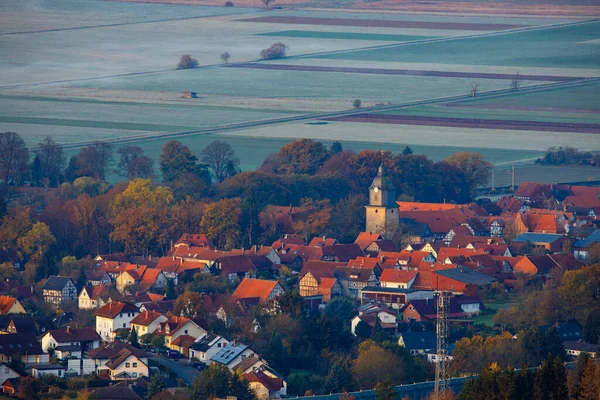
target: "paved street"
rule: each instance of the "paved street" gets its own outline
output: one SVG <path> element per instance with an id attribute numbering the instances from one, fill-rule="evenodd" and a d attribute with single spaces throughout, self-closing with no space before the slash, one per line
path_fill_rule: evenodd
<path id="1" fill-rule="evenodd" d="M 187 385 L 192 386 L 193 381 L 194 377 L 201 375 L 196 369 L 187 365 L 180 361 L 175 361 L 161 357 L 153 356 L 151 359 L 162 365 L 167 367 L 173 372 L 178 375 L 176 377 L 183 379 Z"/>

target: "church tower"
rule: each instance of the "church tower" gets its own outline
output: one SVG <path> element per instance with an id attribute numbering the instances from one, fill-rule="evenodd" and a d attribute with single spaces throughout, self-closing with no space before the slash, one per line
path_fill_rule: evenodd
<path id="1" fill-rule="evenodd" d="M 377 176 L 373 180 L 369 190 L 369 203 L 366 207 L 366 232 L 378 233 L 385 237 L 391 233 L 399 225 L 399 208 L 396 202 L 396 192 L 395 188 L 391 182 L 387 180 L 386 173 L 386 169 L 382 162 L 379 167 Z"/>

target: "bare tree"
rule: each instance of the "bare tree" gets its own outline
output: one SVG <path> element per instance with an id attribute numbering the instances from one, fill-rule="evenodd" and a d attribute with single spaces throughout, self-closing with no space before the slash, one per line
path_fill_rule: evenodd
<path id="1" fill-rule="evenodd" d="M 119 149 L 120 159 L 118 163 L 116 173 L 130 180 L 138 178 L 148 178 L 153 176 L 153 160 L 145 155 L 142 148 L 138 146 L 126 146 Z"/>
<path id="2" fill-rule="evenodd" d="M 356 109 L 360 109 L 362 104 L 361 100 L 359 99 L 355 99 L 353 102 L 353 107 Z"/>
<path id="3" fill-rule="evenodd" d="M 58 144 L 48 135 L 43 141 L 38 144 L 38 148 L 35 152 L 40 161 L 41 177 L 42 181 L 46 177 L 47 186 L 55 186 L 60 184 L 61 176 L 65 163 L 65 158 L 62 146 Z"/>
<path id="4" fill-rule="evenodd" d="M 478 88 L 478 85 L 476 84 L 470 84 L 471 88 L 471 97 L 476 97 Z"/>
<path id="5" fill-rule="evenodd" d="M 207 146 L 207 147 L 202 150 L 202 162 L 208 165 L 216 182 L 219 183 L 238 172 L 239 160 L 229 144 L 225 142 L 216 140 Z"/>
<path id="6" fill-rule="evenodd" d="M 220 57 L 222 61 L 226 64 L 227 64 L 230 58 L 230 54 L 227 52 L 223 52 Z"/>
<path id="7" fill-rule="evenodd" d="M 105 180 L 107 169 L 113 161 L 112 145 L 110 143 L 106 142 L 97 141 L 81 150 L 75 159 L 76 173 L 77 177 L 87 176 L 102 180 Z"/>
<path id="8" fill-rule="evenodd" d="M 263 49 L 260 54 L 261 59 L 267 60 L 276 59 L 282 58 L 286 56 L 286 52 L 288 48 L 285 44 L 279 42 L 272 45 L 268 49 Z"/>
<path id="9" fill-rule="evenodd" d="M 272 6 L 273 2 L 274 4 L 276 0 L 259 0 L 266 6 L 264 7 L 268 10 L 271 4 Z"/>
<path id="10" fill-rule="evenodd" d="M 191 55 L 187 54 L 182 56 L 177 67 L 177 69 L 189 69 L 198 67 L 199 64 L 197 60 L 191 57 Z"/>
<path id="11" fill-rule="evenodd" d="M 519 89 L 521 82 L 520 83 L 521 79 L 519 73 L 520 72 L 517 72 L 511 83 L 511 86 L 512 90 L 516 91 Z"/>
<path id="12" fill-rule="evenodd" d="M 22 181 L 23 177 L 28 173 L 28 167 L 27 163 L 29 158 L 29 152 L 22 138 L 18 133 L 10 132 L 0 132 L 0 179 L 2 179 L 4 184 L 10 184 L 19 185 Z"/>

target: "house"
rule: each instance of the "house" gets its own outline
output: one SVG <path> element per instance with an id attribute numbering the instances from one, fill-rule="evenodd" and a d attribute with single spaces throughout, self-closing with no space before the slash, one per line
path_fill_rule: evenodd
<path id="1" fill-rule="evenodd" d="M 94 315 L 96 316 L 96 331 L 101 337 L 103 341 L 112 341 L 118 329 L 126 329 L 130 328 L 130 321 L 139 314 L 139 309 L 130 303 L 116 302 L 110 302 L 97 310 Z"/>
<path id="2" fill-rule="evenodd" d="M 0 382 L 4 383 L 6 380 L 11 379 L 20 378 L 20 374 L 15 371 L 11 368 L 9 367 L 7 363 L 1 363 L 0 366 Z M 6 394 L 10 394 L 12 393 L 8 393 Z"/>
<path id="3" fill-rule="evenodd" d="M 103 285 L 108 285 L 112 282 L 112 278 L 106 271 L 100 270 L 86 270 L 85 275 L 88 285 L 96 286 Z"/>
<path id="4" fill-rule="evenodd" d="M 241 280 L 244 278 L 255 278 L 257 273 L 257 269 L 248 255 L 244 254 L 239 255 L 232 255 L 219 257 L 216 261 L 213 267 L 219 274 L 228 278 L 230 282 L 234 282 L 238 279 Z"/>
<path id="5" fill-rule="evenodd" d="M 21 270 L 23 266 L 21 258 L 18 253 L 14 248 L 10 248 L 2 247 L 0 250 L 0 264 L 9 263 L 17 270 Z"/>
<path id="6" fill-rule="evenodd" d="M 73 281 L 67 277 L 53 275 L 48 278 L 43 287 L 43 297 L 45 302 L 58 306 L 62 304 L 71 303 L 75 301 L 77 297 L 77 288 Z"/>
<path id="7" fill-rule="evenodd" d="M 532 182 L 521 182 L 518 188 L 515 193 L 515 198 L 524 202 L 525 203 L 539 203 L 545 199 L 549 199 L 553 197 L 551 185 Z"/>
<path id="8" fill-rule="evenodd" d="M 17 395 L 20 382 L 20 377 L 15 377 L 17 378 L 10 378 L 5 380 L 2 384 L 2 392 L 10 396 L 12 396 Z"/>
<path id="9" fill-rule="evenodd" d="M 161 270 L 154 268 L 148 268 L 144 266 L 138 267 L 140 268 L 123 271 L 116 279 L 116 287 L 119 292 L 124 293 L 130 285 L 138 285 L 140 291 L 144 292 L 153 289 L 165 289 L 168 280 Z"/>
<path id="10" fill-rule="evenodd" d="M 299 279 L 300 296 L 306 297 L 322 295 L 324 303 L 330 301 L 333 296 L 341 295 L 342 291 L 341 285 L 334 274 L 337 267 L 342 267 L 346 263 L 340 263 L 320 261 L 308 261 L 298 275 Z"/>
<path id="11" fill-rule="evenodd" d="M 241 361 L 236 365 L 235 365 L 233 369 L 237 374 L 241 374 L 250 373 L 255 371 L 264 366 L 268 365 L 266 361 L 262 357 L 254 355 L 256 356 L 249 357 Z"/>
<path id="12" fill-rule="evenodd" d="M 354 298 L 359 298 L 362 289 L 367 286 L 377 286 L 378 282 L 378 279 L 375 273 L 374 269 L 358 268 L 340 266 L 335 269 L 334 274 L 341 286 L 342 290 L 342 295 Z"/>
<path id="13" fill-rule="evenodd" d="M 229 343 L 228 340 L 218 335 L 212 334 L 208 334 L 199 338 L 198 338 L 189 350 L 189 355 L 190 359 L 195 358 L 199 361 L 209 365 L 213 361 L 210 359 Z"/>
<path id="14" fill-rule="evenodd" d="M 429 331 L 420 331 L 415 332 L 402 332 L 399 337 L 398 342 L 399 345 L 408 349 L 412 355 L 423 355 L 429 351 L 436 350 L 437 348 L 437 337 L 435 332 Z"/>
<path id="15" fill-rule="evenodd" d="M 135 329 L 139 337 L 149 333 L 153 333 L 158 327 L 160 323 L 168 321 L 168 318 L 163 313 L 156 311 L 150 311 L 146 310 L 141 312 L 135 317 L 130 321 L 131 329 Z"/>
<path id="16" fill-rule="evenodd" d="M 398 288 L 409 289 L 413 284 L 418 273 L 418 270 L 403 270 L 387 269 L 382 272 L 382 274 L 379 280 L 381 288 Z"/>
<path id="17" fill-rule="evenodd" d="M 359 315 L 355 316 L 351 321 L 351 333 L 356 336 L 355 330 L 357 325 L 362 321 L 368 324 L 374 330 L 376 323 L 376 319 L 379 319 L 379 324 L 383 330 L 385 330 L 393 334 L 396 332 L 397 324 L 397 320 L 396 313 L 384 307 L 377 306 L 368 309 L 363 312 L 359 311 Z"/>
<path id="18" fill-rule="evenodd" d="M 488 286 L 497 281 L 497 279 L 467 267 L 459 266 L 450 264 L 447 268 L 426 269 L 425 267 L 419 269 L 419 273 L 414 282 L 412 288 L 416 289 L 435 290 L 441 290 L 450 291 L 456 295 L 461 295 L 467 293 L 473 293 L 479 288 Z"/>
<path id="19" fill-rule="evenodd" d="M 34 363 L 26 366 L 25 371 L 30 375 L 36 378 L 41 378 L 47 375 L 53 375 L 61 378 L 65 376 L 66 369 L 67 368 L 60 364 L 46 363 Z"/>
<path id="20" fill-rule="evenodd" d="M 156 269 L 161 271 L 167 279 L 172 279 L 175 286 L 181 281 L 187 277 L 192 278 L 195 273 L 210 273 L 210 269 L 207 264 L 190 260 L 183 261 L 182 259 L 174 257 L 161 257 L 156 265 Z"/>
<path id="21" fill-rule="evenodd" d="M 14 356 L 18 356 L 25 364 L 36 363 L 45 363 L 49 362 L 49 355 L 43 351 L 40 343 L 34 333 L 28 333 L 0 334 L 0 362 L 10 363 Z"/>
<path id="22" fill-rule="evenodd" d="M 108 302 L 109 296 L 109 288 L 103 284 L 98 285 L 84 286 L 81 291 L 78 297 L 78 307 L 81 309 L 96 309 L 103 306 Z"/>
<path id="23" fill-rule="evenodd" d="M 96 371 L 99 374 L 107 374 L 113 380 L 133 379 L 138 377 L 149 376 L 149 372 L 148 361 L 149 357 L 147 353 L 124 342 L 114 341 L 100 346 L 92 350 L 88 351 L 88 357 L 95 361 Z"/>
<path id="24" fill-rule="evenodd" d="M 192 247 L 196 247 L 210 249 L 214 248 L 212 241 L 208 238 L 206 234 L 191 234 L 185 233 L 174 243 L 174 248 L 183 247 L 191 248 Z"/>
<path id="25" fill-rule="evenodd" d="M 373 302 L 377 304 L 382 304 L 395 309 L 401 309 L 408 301 L 419 299 L 429 299 L 433 298 L 433 291 L 429 290 L 421 290 L 397 288 L 385 287 L 375 287 L 369 286 L 362 289 L 361 303 Z"/>
<path id="26" fill-rule="evenodd" d="M 569 239 L 565 236 L 560 234 L 540 233 L 533 233 L 527 232 L 519 235 L 513 240 L 512 245 L 519 251 L 523 251 L 528 245 L 546 251 L 554 253 L 562 252 L 564 244 Z"/>
<path id="27" fill-rule="evenodd" d="M 478 315 L 485 308 L 478 297 L 471 296 L 458 296 L 454 297 L 450 297 L 448 303 L 448 318 L 455 320 L 463 320 Z M 405 322 L 409 323 L 427 320 L 437 320 L 437 299 L 411 300 L 402 308 L 403 318 Z"/>
<path id="28" fill-rule="evenodd" d="M 47 331 L 41 338 L 42 349 L 46 352 L 53 348 L 56 351 L 66 351 L 79 353 L 79 358 L 81 358 L 82 353 L 100 346 L 101 340 L 102 340 L 99 334 L 92 328 L 76 328 L 66 327 L 65 329 L 53 330 Z M 78 349 L 71 347 L 75 345 Z M 65 348 L 70 347 L 68 350 Z"/>
<path id="29" fill-rule="evenodd" d="M 384 238 L 379 234 L 377 233 L 367 232 L 361 232 L 357 237 L 354 242 L 354 243 L 358 245 L 362 251 L 365 251 L 370 244 L 376 241 Z"/>
<path id="30" fill-rule="evenodd" d="M 580 340 L 573 341 L 563 341 L 563 345 L 567 354 L 572 357 L 579 357 L 582 353 L 586 353 L 592 358 L 597 358 L 597 353 L 598 345 L 593 344 Z"/>
<path id="31" fill-rule="evenodd" d="M 103 387 L 96 389 L 91 390 L 93 400 L 143 400 L 143 397 L 137 394 L 131 387 L 127 386 L 117 386 L 120 384 L 115 384 L 117 385 Z"/>
<path id="32" fill-rule="evenodd" d="M 258 370 L 253 372 L 243 374 L 242 377 L 249 382 L 251 389 L 255 392 L 257 400 L 261 400 L 280 399 L 282 395 L 286 396 L 286 387 L 283 378 L 268 375 L 262 370 Z"/>
<path id="33" fill-rule="evenodd" d="M 573 245 L 575 257 L 581 260 L 588 260 L 590 257 L 590 251 L 594 248 L 600 248 L 600 230 L 596 230 L 585 238 L 577 240 Z"/>
<path id="34" fill-rule="evenodd" d="M 400 223 L 403 227 L 406 237 L 406 242 L 410 244 L 418 244 L 434 240 L 434 236 L 428 224 L 415 221 L 410 219 L 400 218 Z"/>
<path id="35" fill-rule="evenodd" d="M 546 254 L 548 255 L 534 256 L 529 255 L 521 257 L 518 262 L 515 263 L 513 267 L 514 272 L 524 274 L 530 276 L 544 276 L 550 278 L 552 277 L 552 270 L 556 268 L 562 271 L 578 269 L 582 264 L 573 256 L 569 254 Z"/>
<path id="36" fill-rule="evenodd" d="M 166 321 L 158 323 L 157 328 L 152 332 L 154 336 L 163 336 L 165 339 L 165 344 L 167 347 L 171 347 L 172 342 L 180 336 L 185 335 L 190 336 L 195 339 L 207 334 L 207 330 L 199 325 L 205 322 L 196 321 L 191 319 L 179 316 L 171 316 Z"/>
<path id="37" fill-rule="evenodd" d="M 222 364 L 226 366 L 233 371 L 235 366 L 247 358 L 252 357 L 255 355 L 254 351 L 247 346 L 248 345 L 241 344 L 236 341 L 229 343 L 219 351 L 215 355 L 210 358 L 211 362 L 216 362 Z"/>
<path id="38" fill-rule="evenodd" d="M 29 315 L 26 316 L 18 315 L 12 316 L 0 316 L 0 333 L 24 333 L 28 332 L 37 335 L 41 335 L 49 329 L 53 329 L 54 327 L 50 319 L 42 316 L 33 317 Z"/>
<path id="39" fill-rule="evenodd" d="M 15 297 L 9 296 L 0 296 L 0 315 L 19 314 L 24 314 L 27 312 L 22 305 Z"/>
<path id="40" fill-rule="evenodd" d="M 231 303 L 249 301 L 254 304 L 259 304 L 263 305 L 272 300 L 274 300 L 279 296 L 285 293 L 283 287 L 276 281 L 249 278 L 245 278 L 240 283 L 231 296 L 230 301 Z"/>
<path id="41" fill-rule="evenodd" d="M 322 261 L 339 262 L 348 262 L 348 261 L 365 255 L 358 244 L 340 244 L 322 247 Z"/>

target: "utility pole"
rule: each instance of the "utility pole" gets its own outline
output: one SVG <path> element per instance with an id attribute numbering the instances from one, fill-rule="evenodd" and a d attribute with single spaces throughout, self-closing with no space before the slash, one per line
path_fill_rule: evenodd
<path id="1" fill-rule="evenodd" d="M 441 395 L 449 389 L 448 381 L 449 377 L 447 359 L 448 355 L 446 339 L 448 332 L 448 319 L 449 293 L 439 290 L 437 292 L 437 318 L 436 323 L 437 343 L 435 380 L 434 393 L 435 399 L 441 399 Z"/>
<path id="2" fill-rule="evenodd" d="M 512 165 L 512 175 L 511 186 L 511 190 L 515 191 L 514 190 L 515 184 L 515 163 L 513 160 Z"/>

